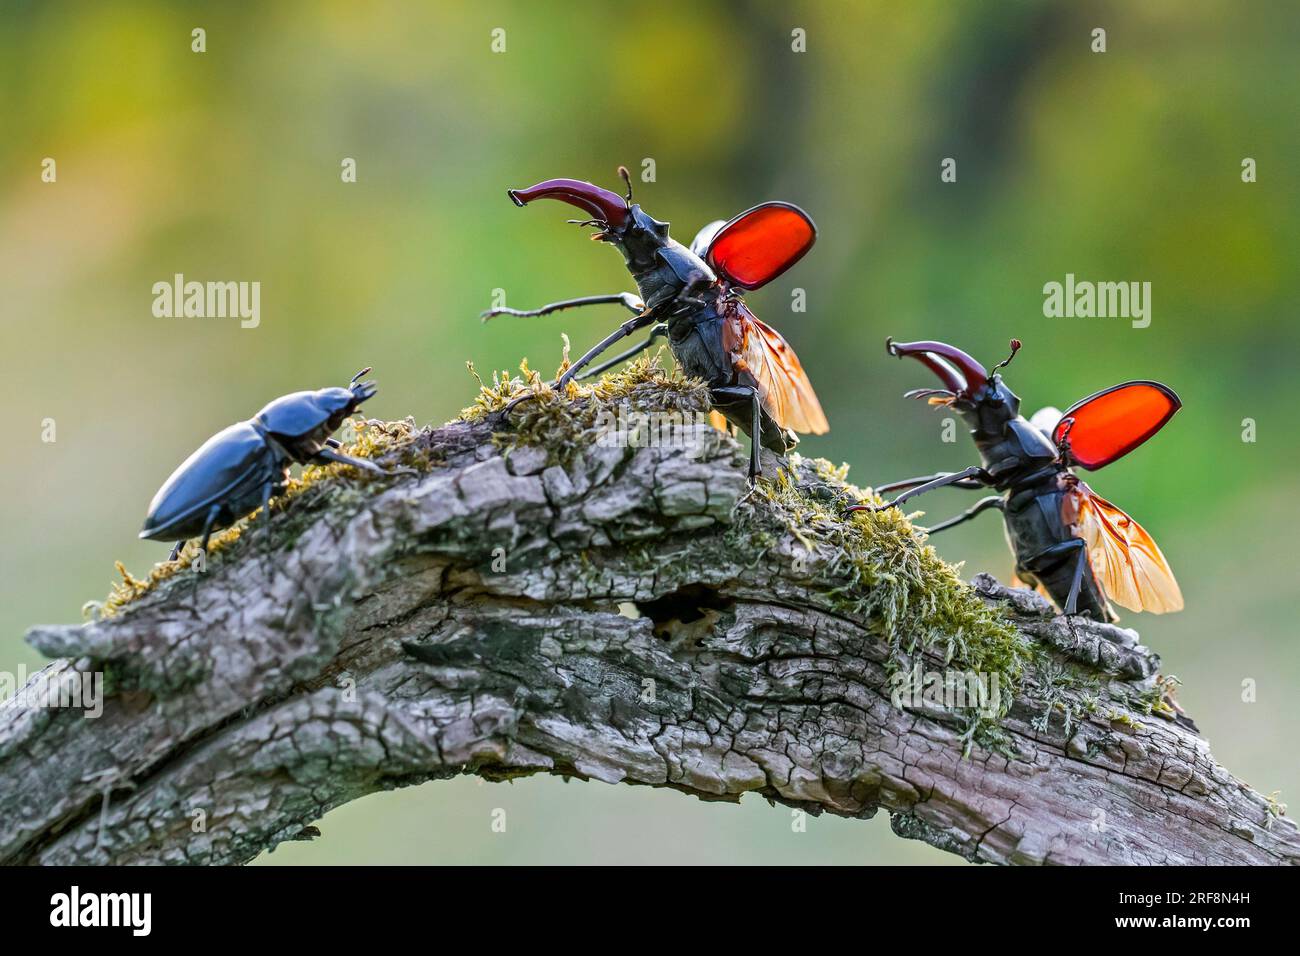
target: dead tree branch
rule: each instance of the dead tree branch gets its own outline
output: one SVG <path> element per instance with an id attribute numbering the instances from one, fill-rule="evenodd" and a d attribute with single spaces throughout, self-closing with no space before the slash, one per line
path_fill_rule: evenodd
<path id="1" fill-rule="evenodd" d="M 185 570 L 111 617 L 78 626 L 35 627 L 27 640 L 54 660 L 27 688 L 94 671 L 105 673 L 109 692 L 99 719 L 14 698 L 0 706 L 0 863 L 238 863 L 307 831 L 329 809 L 372 792 L 470 772 L 496 779 L 539 772 L 676 789 L 708 800 L 736 800 L 749 791 L 806 811 L 866 818 L 885 808 L 897 832 L 973 860 L 1023 864 L 1300 863 L 1300 834 L 1275 806 L 1215 763 L 1205 739 L 1163 715 L 1155 660 L 1131 632 L 1082 622 L 1072 634 L 1037 596 L 980 578 L 977 593 L 1007 616 L 1033 650 L 1001 726 L 1001 747 L 970 735 L 971 722 L 943 704 L 894 706 L 899 670 L 948 668 L 935 643 L 908 655 L 870 613 L 848 613 L 836 589 L 872 587 L 842 580 L 841 554 L 803 535 L 763 492 L 746 498 L 743 455 L 734 441 L 701 425 L 694 448 L 580 446 L 572 456 L 530 445 L 505 453 L 482 420 L 425 431 L 414 441 L 427 466 L 421 477 L 366 485 L 336 478 L 274 518 L 272 548 L 242 539 L 198 576 Z M 793 491 L 813 502 L 847 500 L 844 488 L 806 462 L 797 466 Z"/>

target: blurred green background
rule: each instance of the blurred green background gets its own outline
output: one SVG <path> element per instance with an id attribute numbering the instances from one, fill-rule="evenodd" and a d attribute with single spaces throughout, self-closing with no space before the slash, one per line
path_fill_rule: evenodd
<path id="1" fill-rule="evenodd" d="M 942 413 L 900 398 L 906 388 L 936 384 L 920 365 L 886 359 L 884 337 L 946 339 L 991 364 L 1015 334 L 1026 346 L 1007 376 L 1030 412 L 1136 377 L 1173 385 L 1186 408 L 1157 439 L 1091 482 L 1156 535 L 1186 592 L 1187 611 L 1167 618 L 1125 614 L 1185 684 L 1180 695 L 1226 766 L 1264 792 L 1300 793 L 1294 738 L 1300 673 L 1295 646 L 1297 479 L 1292 404 L 1295 394 L 1300 13 L 1295 3 L 1172 0 L 1142 3 L 564 3 L 5 4 L 0 10 L 0 346 L 10 433 L 1 478 L 0 670 L 42 664 L 20 638 L 31 623 L 77 620 L 83 601 L 106 594 L 117 558 L 142 574 L 167 548 L 135 537 L 152 492 L 205 437 L 285 391 L 342 383 L 368 363 L 383 388 L 367 413 L 442 422 L 467 403 L 475 387 L 465 368 L 555 367 L 564 331 L 580 349 L 624 318 L 618 308 L 479 324 L 496 287 L 517 307 L 632 288 L 616 254 L 584 240 L 558 204 L 514 209 L 504 189 L 562 175 L 616 186 L 615 167 L 655 160 L 656 182 L 637 182 L 635 198 L 686 242 L 702 224 L 776 197 L 803 205 L 821 228 L 813 253 L 749 302 L 792 341 L 822 399 L 833 430 L 802 449 L 850 464 L 863 485 L 975 462 L 969 441 L 941 442 Z M 953 862 L 956 858 L 892 836 L 885 821 L 809 820 L 807 833 L 792 832 L 790 811 L 747 798 L 739 807 L 696 802 L 675 793 L 535 778 L 508 785 L 465 779 L 370 797 L 326 816 L 322 841 L 280 848 L 269 862 Z M 242 330 L 235 319 L 155 319 L 151 286 L 180 272 L 192 279 L 261 282 L 261 326 Z M 1082 279 L 1152 282 L 1152 321 L 1044 318 L 1042 286 L 1070 272 Z M 993 514 L 935 540 L 943 555 L 1006 578 L 1011 562 Z M 972 499 L 951 490 L 921 500 L 934 519 L 953 513 Z M 958 182 L 940 182 L 942 158 L 957 159 Z M 807 313 L 790 312 L 793 288 L 807 290 Z M 1241 182 L 1243 158 L 1257 160 L 1258 183 Z M 1107 53 L 1091 53 L 1093 28 L 1107 30 Z M 191 52 L 192 28 L 207 30 L 207 52 Z M 57 183 L 41 182 L 43 158 L 57 160 Z M 496 807 L 509 813 L 505 835 L 489 828 Z M 357 183 L 340 181 L 346 157 L 357 160 Z M 791 51 L 793 29 L 806 30 L 807 52 Z M 57 442 L 41 442 L 45 418 L 57 421 Z M 493 29 L 505 29 L 506 52 L 491 51 Z M 1257 441 L 1242 441 L 1243 419 L 1256 422 Z M 1246 679 L 1257 681 L 1257 701 L 1241 701 Z"/>

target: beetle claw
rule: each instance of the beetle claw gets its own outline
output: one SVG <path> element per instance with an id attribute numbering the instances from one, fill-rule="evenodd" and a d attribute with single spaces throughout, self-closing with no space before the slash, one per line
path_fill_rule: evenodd
<path id="1" fill-rule="evenodd" d="M 498 413 L 502 421 L 507 420 L 514 409 L 521 403 L 533 395 L 530 393 L 513 399 L 500 409 Z"/>
<path id="2" fill-rule="evenodd" d="M 864 511 L 874 513 L 880 512 L 896 506 L 896 502 L 888 502 L 879 505 L 871 504 L 860 504 L 849 506 L 843 511 L 843 516 L 847 517 L 854 513 Z"/>
<path id="3" fill-rule="evenodd" d="M 529 390 L 511 400 L 504 406 L 500 409 L 498 413 L 503 421 L 509 418 L 510 413 L 520 404 L 523 402 L 537 397 L 541 393 L 533 390 Z M 554 391 L 555 390 L 552 386 L 548 386 L 549 390 Z"/>

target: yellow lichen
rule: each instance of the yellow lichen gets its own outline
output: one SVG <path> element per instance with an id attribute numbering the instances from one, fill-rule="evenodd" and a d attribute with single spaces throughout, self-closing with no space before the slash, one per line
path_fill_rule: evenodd
<path id="1" fill-rule="evenodd" d="M 493 435 L 493 443 L 505 450 L 528 446 L 546 448 L 558 462 L 590 441 L 602 415 L 624 401 L 642 411 L 708 412 L 710 406 L 708 389 L 701 381 L 685 377 L 677 368 L 664 369 L 658 353 L 631 360 L 621 369 L 589 382 L 569 382 L 563 397 L 524 362 L 520 366 L 521 376 L 495 371 L 489 385 L 470 367 L 481 388 L 473 403 L 452 421 L 479 422 L 521 396 L 528 397 L 513 408 L 507 421 Z M 567 355 L 556 376 L 568 367 Z"/>
<path id="2" fill-rule="evenodd" d="M 1274 820 L 1286 815 L 1288 807 L 1286 803 L 1279 801 L 1281 790 L 1276 790 L 1267 795 L 1265 798 L 1267 806 L 1267 817 L 1265 823 L 1266 828 L 1271 829 Z"/>

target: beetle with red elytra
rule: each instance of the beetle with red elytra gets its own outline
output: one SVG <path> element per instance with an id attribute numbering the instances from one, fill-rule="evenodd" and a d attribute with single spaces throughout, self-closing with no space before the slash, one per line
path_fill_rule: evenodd
<path id="1" fill-rule="evenodd" d="M 969 425 L 983 464 L 957 472 L 935 474 L 879 486 L 878 492 L 907 489 L 886 505 L 853 505 L 848 512 L 894 507 L 922 493 L 944 486 L 974 489 L 993 487 L 1001 493 L 984 498 L 960 515 L 930 527 L 930 534 L 960 524 L 991 508 L 1002 510 L 1019 578 L 1045 592 L 1067 616 L 1083 612 L 1099 622 L 1116 620 L 1110 600 L 1132 610 L 1159 613 L 1182 610 L 1183 598 L 1168 563 L 1150 535 L 1127 514 L 1097 494 L 1073 472 L 1076 466 L 1093 471 L 1118 460 L 1155 435 L 1182 406 L 1178 396 L 1165 385 L 1148 381 L 1130 381 L 1091 395 L 1061 413 L 1049 407 L 1027 420 L 1019 414 L 1020 401 L 998 374 L 1022 348 L 1019 339 L 1011 339 L 1011 355 L 989 372 L 966 352 L 945 343 L 932 341 L 896 343 L 888 339 L 889 354 L 916 358 L 938 376 L 944 388 L 916 389 L 906 395 L 957 411 Z"/>
<path id="2" fill-rule="evenodd" d="M 729 220 L 710 223 L 698 233 L 689 249 L 669 237 L 669 224 L 654 219 L 631 201 L 630 178 L 625 168 L 619 167 L 628 191 L 624 197 L 587 182 L 559 178 L 507 193 L 518 207 L 541 198 L 559 199 L 584 211 L 589 218 L 569 222 L 598 229 L 591 238 L 610 243 L 620 250 L 641 295 L 622 293 L 574 298 L 527 311 L 501 307 L 482 313 L 485 320 L 495 315 L 540 316 L 569 308 L 600 304 L 621 304 L 635 315 L 571 365 L 554 385 L 561 393 L 569 381 L 593 376 L 649 347 L 657 337 L 666 336 L 675 360 L 686 375 L 702 379 L 709 387 L 713 407 L 752 438 L 749 479 L 760 474 L 760 445 L 782 455 L 798 443 L 794 432 L 821 434 L 829 430 L 825 415 L 798 358 L 783 337 L 753 314 L 743 300 L 743 293 L 760 288 L 782 274 L 806 254 L 817 238 L 811 218 L 794 204 L 768 201 Z M 654 326 L 641 344 L 584 373 L 586 366 L 608 348 L 645 326 Z M 529 396 L 513 401 L 504 412 Z"/>

